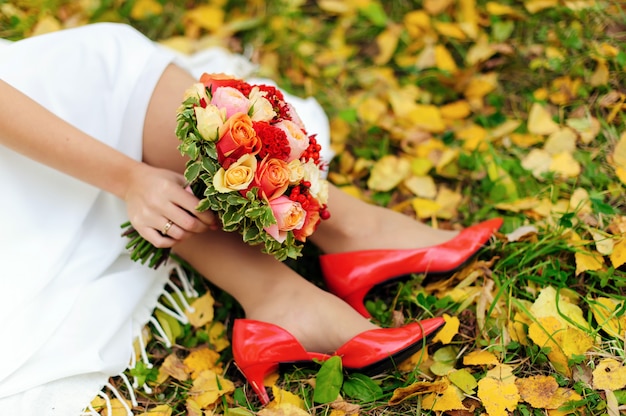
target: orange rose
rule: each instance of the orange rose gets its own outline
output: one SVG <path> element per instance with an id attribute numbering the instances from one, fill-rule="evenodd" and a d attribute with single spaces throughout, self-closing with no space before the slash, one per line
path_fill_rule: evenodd
<path id="1" fill-rule="evenodd" d="M 245 154 L 256 155 L 260 150 L 262 144 L 253 127 L 252 121 L 248 115 L 244 113 L 237 113 L 226 120 L 220 132 L 220 137 L 216 145 L 219 163 L 225 168 Z"/>
<path id="2" fill-rule="evenodd" d="M 284 194 L 290 182 L 290 170 L 286 162 L 279 159 L 271 158 L 265 158 L 260 164 L 256 172 L 254 185 L 259 187 L 260 190 L 260 194 L 269 200 L 272 200 Z"/>

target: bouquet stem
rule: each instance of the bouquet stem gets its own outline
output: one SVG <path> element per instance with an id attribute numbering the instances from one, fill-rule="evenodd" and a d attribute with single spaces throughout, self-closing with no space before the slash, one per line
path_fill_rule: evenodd
<path id="1" fill-rule="evenodd" d="M 121 235 L 130 239 L 125 248 L 130 251 L 130 258 L 134 261 L 138 261 L 142 264 L 148 263 L 149 267 L 156 269 L 164 263 L 169 258 L 171 250 L 170 248 L 158 248 L 143 238 L 128 221 L 121 225 L 121 227 L 126 230 Z"/>

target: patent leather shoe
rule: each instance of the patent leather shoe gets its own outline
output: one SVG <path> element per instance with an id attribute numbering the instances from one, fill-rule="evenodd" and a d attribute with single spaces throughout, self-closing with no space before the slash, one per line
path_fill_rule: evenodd
<path id="1" fill-rule="evenodd" d="M 232 345 L 234 360 L 263 405 L 269 404 L 270 398 L 263 384 L 265 376 L 279 370 L 282 365 L 301 366 L 306 367 L 318 362 L 323 362 L 334 356 L 341 357 L 344 369 L 348 372 L 358 372 L 368 375 L 379 374 L 408 358 L 424 346 L 445 323 L 444 318 L 436 317 L 416 322 L 397 328 L 384 328 L 369 330 L 355 336 L 331 354 L 312 352 L 307 351 L 294 336 L 279 326 L 264 322 L 247 319 L 239 319 L 234 322 Z"/>
<path id="2" fill-rule="evenodd" d="M 320 255 L 321 268 L 326 285 L 331 292 L 344 300 L 365 317 L 371 317 L 364 304 L 364 298 L 375 286 L 391 282 L 411 274 L 446 274 L 454 272 L 475 255 L 501 226 L 502 218 L 494 218 L 464 229 L 455 237 L 444 243 L 434 246 L 416 249 L 394 250 L 379 249 Z"/>

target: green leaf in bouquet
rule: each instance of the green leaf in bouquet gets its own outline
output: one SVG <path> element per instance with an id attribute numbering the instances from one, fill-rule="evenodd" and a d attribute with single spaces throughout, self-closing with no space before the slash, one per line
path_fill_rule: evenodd
<path id="1" fill-rule="evenodd" d="M 229 193 L 226 199 L 226 202 L 230 205 L 237 206 L 241 205 L 245 205 L 247 201 L 246 198 L 242 197 L 239 193 L 235 192 L 233 193 Z"/>
<path id="2" fill-rule="evenodd" d="M 202 164 L 198 162 L 194 162 L 187 165 L 184 175 L 188 183 L 190 183 L 194 182 L 199 175 L 202 169 Z"/>
<path id="3" fill-rule="evenodd" d="M 222 217 L 222 221 L 223 227 L 229 227 L 232 225 L 239 225 L 244 217 L 244 213 L 240 210 L 236 210 L 232 209 L 225 212 Z"/>
<path id="4" fill-rule="evenodd" d="M 217 172 L 218 168 L 217 165 L 210 154 L 209 153 L 215 152 L 215 146 L 212 146 L 208 145 L 206 146 L 205 147 L 205 154 L 206 152 L 208 157 L 202 157 L 201 161 L 204 171 L 213 175 Z"/>
<path id="5" fill-rule="evenodd" d="M 205 198 L 203 199 L 201 199 L 199 203 L 196 207 L 196 209 L 197 211 L 202 212 L 209 210 L 211 207 L 211 202 L 209 199 Z"/>
<path id="6" fill-rule="evenodd" d="M 260 237 L 261 231 L 258 227 L 254 226 L 250 226 L 245 228 L 242 233 L 243 241 L 249 243 L 260 243 L 259 239 Z"/>

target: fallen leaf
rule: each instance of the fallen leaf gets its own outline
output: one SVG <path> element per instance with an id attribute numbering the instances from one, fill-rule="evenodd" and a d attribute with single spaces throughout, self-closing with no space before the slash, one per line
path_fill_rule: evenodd
<path id="1" fill-rule="evenodd" d="M 612 298 L 600 297 L 600 298 L 589 300 L 589 306 L 596 322 L 605 333 L 618 339 L 623 339 L 626 331 L 626 315 L 622 314 L 617 316 L 617 312 L 621 310 L 623 306 L 623 304 Z"/>
<path id="2" fill-rule="evenodd" d="M 403 184 L 415 195 L 422 198 L 433 199 L 437 196 L 437 190 L 435 182 L 433 178 L 429 176 L 418 176 L 412 175 L 405 180 Z"/>
<path id="3" fill-rule="evenodd" d="M 444 412 L 454 410 L 462 410 L 466 409 L 462 402 L 463 398 L 464 398 L 462 393 L 455 385 L 448 384 L 445 390 L 441 393 L 432 393 L 425 396 L 422 400 L 421 404 L 423 409 L 434 411 L 442 411 Z"/>
<path id="4" fill-rule="evenodd" d="M 595 86 L 595 87 L 605 85 L 609 83 L 610 72 L 607 64 L 604 59 L 596 59 L 596 67 L 589 80 L 590 85 Z"/>
<path id="5" fill-rule="evenodd" d="M 376 65 L 386 65 L 392 57 L 397 47 L 400 35 L 402 32 L 402 28 L 398 25 L 390 23 L 384 31 L 377 35 L 376 39 L 376 43 L 378 47 L 378 53 L 373 60 Z"/>
<path id="6" fill-rule="evenodd" d="M 560 387 L 554 377 L 550 376 L 537 375 L 524 378 L 518 378 L 515 383 L 518 388 L 522 400 L 530 404 L 533 408 L 542 409 L 557 409 L 569 402 L 575 400 L 580 400 L 582 397 L 572 390 Z"/>
<path id="7" fill-rule="evenodd" d="M 201 5 L 191 9 L 187 10 L 184 15 L 183 20 L 192 23 L 197 26 L 211 32 L 216 31 L 222 27 L 224 23 L 225 12 L 221 7 L 210 5 Z"/>
<path id="8" fill-rule="evenodd" d="M 189 391 L 189 396 L 203 409 L 207 408 L 218 400 L 223 395 L 234 392 L 234 384 L 229 380 L 219 375 L 214 370 L 203 370 L 195 379 L 192 386 Z"/>
<path id="9" fill-rule="evenodd" d="M 533 103 L 533 104 L 529 113 L 527 125 L 528 126 L 528 130 L 531 134 L 548 135 L 554 133 L 560 129 L 559 124 L 554 121 L 551 114 L 539 103 Z"/>
<path id="10" fill-rule="evenodd" d="M 540 11 L 545 9 L 554 7 L 558 5 L 558 0 L 526 0 L 524 3 L 525 8 L 527 9 L 529 13 L 534 14 Z"/>
<path id="11" fill-rule="evenodd" d="M 392 155 L 386 155 L 376 162 L 372 168 L 367 184 L 368 188 L 375 191 L 388 191 L 399 185 L 410 173 L 411 168 L 410 163 L 406 158 L 403 158 Z"/>
<path id="12" fill-rule="evenodd" d="M 430 218 L 435 217 L 440 210 L 442 208 L 440 204 L 432 200 L 423 198 L 413 198 L 412 201 L 412 206 L 416 214 L 417 218 L 422 219 L 426 219 Z"/>
<path id="13" fill-rule="evenodd" d="M 531 172 L 535 178 L 539 179 L 543 179 L 543 175 L 550 170 L 550 166 L 552 162 L 552 158 L 548 152 L 542 149 L 537 149 L 533 149 L 522 159 L 521 164 L 523 168 Z"/>
<path id="14" fill-rule="evenodd" d="M 186 371 L 190 374 L 192 379 L 196 379 L 200 374 L 207 370 L 213 370 L 220 373 L 222 372 L 219 353 L 206 347 L 202 347 L 191 352 L 183 361 Z"/>
<path id="15" fill-rule="evenodd" d="M 611 262 L 614 268 L 618 268 L 622 266 L 622 265 L 626 263 L 626 238 L 622 238 L 621 240 L 617 241 L 614 245 L 613 250 L 610 256 Z"/>
<path id="16" fill-rule="evenodd" d="M 445 379 L 443 379 L 433 382 L 415 382 L 405 387 L 396 388 L 388 402 L 389 405 L 394 406 L 399 404 L 407 400 L 418 395 L 423 395 L 431 393 L 435 393 L 439 394 L 444 392 L 447 388 L 449 384 Z"/>
<path id="17" fill-rule="evenodd" d="M 478 385 L 476 380 L 472 374 L 466 369 L 459 369 L 448 374 L 448 379 L 464 393 L 468 395 L 473 395 Z"/>
<path id="18" fill-rule="evenodd" d="M 476 350 L 478 351 L 473 351 L 467 354 L 463 357 L 463 364 L 469 366 L 494 365 L 500 364 L 498 358 L 491 352 L 484 350 Z"/>
<path id="19" fill-rule="evenodd" d="M 163 5 L 155 0 L 136 0 L 133 4 L 130 14 L 131 18 L 138 20 L 142 20 L 152 16 L 157 16 L 163 14 Z"/>
<path id="20" fill-rule="evenodd" d="M 626 387 L 626 367 L 622 365 L 619 361 L 609 358 L 601 359 L 592 373 L 593 377 L 593 388 L 596 390 L 609 390 L 614 391 Z"/>
<path id="21" fill-rule="evenodd" d="M 189 370 L 184 364 L 182 360 L 174 353 L 172 353 L 165 358 L 159 369 L 159 374 L 163 373 L 168 376 L 170 376 L 179 381 L 184 381 L 188 379 L 190 375 Z"/>
<path id="22" fill-rule="evenodd" d="M 418 104 L 413 108 L 408 116 L 409 121 L 413 124 L 431 133 L 440 133 L 444 131 L 446 127 L 438 107 L 433 105 Z"/>
<path id="23" fill-rule="evenodd" d="M 549 165 L 549 171 L 557 173 L 559 177 L 566 178 L 570 178 L 577 177 L 581 171 L 581 167 L 579 162 L 575 160 L 572 154 L 568 152 L 561 152 L 553 156 Z"/>
<path id="24" fill-rule="evenodd" d="M 459 318 L 455 316 L 451 316 L 447 314 L 442 314 L 445 321 L 445 324 L 433 339 L 433 342 L 440 342 L 445 345 L 450 343 L 454 337 L 458 332 L 460 324 Z"/>
<path id="25" fill-rule="evenodd" d="M 520 399 L 519 391 L 515 383 L 516 378 L 512 373 L 512 368 L 507 365 L 501 365 L 496 368 L 489 371 L 485 377 L 478 381 L 478 390 L 477 395 L 489 416 L 508 416 L 508 412 L 516 409 Z"/>
<path id="26" fill-rule="evenodd" d="M 143 413 L 139 414 L 139 416 L 171 416 L 173 411 L 173 410 L 170 406 L 166 404 L 162 404 L 154 407 Z"/>
<path id="27" fill-rule="evenodd" d="M 565 127 L 556 131 L 549 136 L 544 144 L 544 148 L 549 154 L 554 155 L 565 152 L 570 154 L 575 151 L 576 147 L 577 136 L 573 129 Z"/>
<path id="28" fill-rule="evenodd" d="M 210 292 L 208 292 L 203 295 L 192 302 L 190 306 L 193 308 L 190 312 L 188 309 L 185 313 L 190 322 L 194 327 L 199 328 L 212 321 L 214 316 L 214 300 Z"/>
<path id="29" fill-rule="evenodd" d="M 292 406 L 295 408 L 302 410 L 306 410 L 305 401 L 297 395 L 294 394 L 289 391 L 280 388 L 275 385 L 271 386 L 274 399 L 273 399 L 271 403 L 267 405 L 268 410 L 269 409 L 283 408 Z"/>

